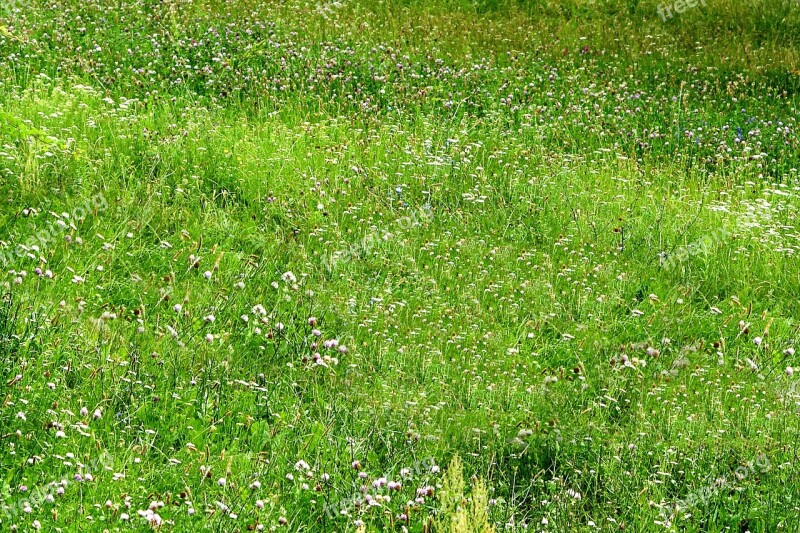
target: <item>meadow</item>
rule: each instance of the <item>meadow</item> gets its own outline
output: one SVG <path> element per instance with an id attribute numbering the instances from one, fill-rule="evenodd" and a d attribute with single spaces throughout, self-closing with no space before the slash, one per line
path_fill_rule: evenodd
<path id="1" fill-rule="evenodd" d="M 6 0 L 0 7 L 0 531 L 396 531 L 457 533 L 515 531 L 747 532 L 800 531 L 798 470 L 800 299 L 800 4 L 790 0 L 337 0 Z"/>

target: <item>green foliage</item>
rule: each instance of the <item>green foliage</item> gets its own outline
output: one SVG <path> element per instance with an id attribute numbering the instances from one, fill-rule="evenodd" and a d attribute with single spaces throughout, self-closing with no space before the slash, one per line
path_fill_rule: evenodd
<path id="1" fill-rule="evenodd" d="M 799 428 L 797 403 L 800 178 L 798 45 L 800 12 L 791 2 L 708 0 L 662 21 L 656 0 L 449 0 L 392 2 L 63 0 L 14 4 L 0 18 L 0 293 L 0 351 L 0 530 L 116 530 L 463 531 L 789 531 L 798 523 L 795 454 Z"/>

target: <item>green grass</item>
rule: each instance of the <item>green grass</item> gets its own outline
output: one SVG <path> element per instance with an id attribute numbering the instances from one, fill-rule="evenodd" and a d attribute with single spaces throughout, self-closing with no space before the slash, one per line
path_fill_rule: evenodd
<path id="1" fill-rule="evenodd" d="M 655 1 L 491 1 L 189 2 L 16 2 L 0 19 L 0 531 L 246 530 L 329 531 L 468 531 L 483 527 L 482 508 L 497 531 L 800 531 L 796 455 L 800 408 L 796 383 L 800 274 L 800 142 L 798 136 L 800 7 L 792 2 L 710 0 L 662 23 Z"/>

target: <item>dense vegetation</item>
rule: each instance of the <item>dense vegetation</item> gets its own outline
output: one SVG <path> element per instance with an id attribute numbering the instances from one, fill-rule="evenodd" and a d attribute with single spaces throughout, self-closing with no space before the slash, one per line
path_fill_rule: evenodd
<path id="1" fill-rule="evenodd" d="M 198 0 L 19 0 L 3 4 L 0 24 L 0 530 L 335 531 L 800 531 L 800 485 L 796 484 L 800 394 L 795 373 L 800 307 L 800 138 L 800 3 L 784 0 L 665 2 L 650 0 L 340 0 L 320 3 Z"/>

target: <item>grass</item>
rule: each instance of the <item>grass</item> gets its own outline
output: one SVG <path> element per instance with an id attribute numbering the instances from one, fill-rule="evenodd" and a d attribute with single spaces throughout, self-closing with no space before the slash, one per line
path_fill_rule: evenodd
<path id="1" fill-rule="evenodd" d="M 496 1 L 184 2 L 58 0 L 7 5 L 0 24 L 0 456 L 0 529 L 59 531 L 249 531 L 797 531 L 799 522 L 796 450 L 800 425 L 796 379 L 800 274 L 798 114 L 800 11 L 793 2 L 711 0 L 662 22 L 655 1 Z"/>

